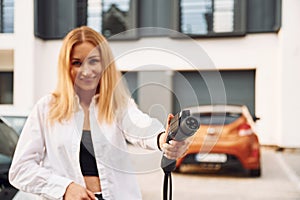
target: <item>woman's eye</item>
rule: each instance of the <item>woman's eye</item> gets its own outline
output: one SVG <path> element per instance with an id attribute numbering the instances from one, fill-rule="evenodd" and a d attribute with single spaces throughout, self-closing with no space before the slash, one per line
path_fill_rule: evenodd
<path id="1" fill-rule="evenodd" d="M 100 63 L 100 60 L 98 59 L 91 59 L 87 62 L 91 65 L 95 65 Z"/>
<path id="2" fill-rule="evenodd" d="M 77 66 L 80 67 L 82 63 L 79 61 L 73 61 L 72 64 L 73 66 Z"/>

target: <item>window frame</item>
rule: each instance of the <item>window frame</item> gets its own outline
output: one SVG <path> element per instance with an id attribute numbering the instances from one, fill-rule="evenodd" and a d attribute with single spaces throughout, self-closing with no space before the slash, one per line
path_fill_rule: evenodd
<path id="1" fill-rule="evenodd" d="M 130 15 L 129 19 L 130 21 L 128 29 L 123 32 L 122 32 L 115 34 L 109 36 L 105 34 L 103 29 L 104 25 L 104 19 L 103 21 L 104 15 L 105 13 L 103 8 L 104 6 L 105 1 L 110 1 L 108 0 L 101 0 L 101 14 L 100 12 L 101 18 L 101 24 L 98 31 L 108 39 L 106 40 L 114 40 L 112 41 L 119 40 L 136 40 L 140 38 L 140 36 L 136 27 L 138 27 L 138 21 L 139 7 L 138 0 L 129 0 L 129 11 L 132 12 Z M 87 26 L 91 26 L 88 23 L 88 14 L 89 16 L 88 10 L 87 13 Z M 87 10 L 89 9 L 88 4 L 87 6 Z"/>
<path id="2" fill-rule="evenodd" d="M 182 23 L 181 19 L 182 15 L 181 9 L 181 5 L 180 5 L 182 0 L 176 0 L 178 1 L 174 1 L 172 6 L 174 11 L 173 14 L 172 18 L 174 19 L 172 25 L 173 29 L 181 33 L 182 34 L 170 36 L 175 38 L 180 37 L 178 38 L 183 37 L 179 35 L 183 34 L 186 35 L 192 38 L 204 38 L 225 37 L 230 37 L 245 36 L 246 34 L 246 6 L 247 0 L 233 0 L 236 1 L 234 9 L 237 10 L 233 13 L 235 14 L 234 19 L 236 19 L 240 20 L 236 23 L 234 23 L 235 29 L 234 27 L 235 30 L 231 32 L 210 32 L 206 34 L 191 34 L 183 32 L 181 28 Z M 216 0 L 212 0 L 210 1 L 214 1 Z M 239 8 L 236 7 L 238 6 Z M 237 28 L 235 27 L 238 26 Z"/>

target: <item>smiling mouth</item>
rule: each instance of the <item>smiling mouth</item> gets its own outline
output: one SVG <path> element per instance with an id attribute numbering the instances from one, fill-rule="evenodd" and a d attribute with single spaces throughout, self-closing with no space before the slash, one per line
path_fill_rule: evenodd
<path id="1" fill-rule="evenodd" d="M 95 82 L 96 79 L 94 78 L 82 78 L 84 79 L 79 79 L 82 81 L 86 83 L 91 83 Z"/>
<path id="2" fill-rule="evenodd" d="M 81 80 L 88 81 L 92 81 L 96 79 L 98 77 L 95 75 L 87 77 L 83 76 L 80 76 L 79 79 Z"/>

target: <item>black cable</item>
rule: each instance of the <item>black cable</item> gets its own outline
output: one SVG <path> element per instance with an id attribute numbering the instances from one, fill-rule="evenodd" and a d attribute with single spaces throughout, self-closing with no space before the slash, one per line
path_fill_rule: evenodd
<path id="1" fill-rule="evenodd" d="M 168 193 L 169 191 L 169 200 L 172 200 L 172 179 L 171 172 L 169 172 L 163 171 L 165 172 L 164 179 L 163 195 L 163 200 L 168 200 Z M 168 191 L 168 186 L 169 186 L 169 190 Z"/>

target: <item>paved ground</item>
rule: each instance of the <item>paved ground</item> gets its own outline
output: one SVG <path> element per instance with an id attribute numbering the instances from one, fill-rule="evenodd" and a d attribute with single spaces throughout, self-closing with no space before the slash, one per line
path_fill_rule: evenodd
<path id="1" fill-rule="evenodd" d="M 300 150 L 296 149 L 286 149 L 282 151 L 276 151 L 276 148 L 262 147 L 262 176 L 259 178 L 251 178 L 229 175 L 229 176 L 186 174 L 173 174 L 173 199 L 187 200 L 191 199 L 230 200 L 300 200 Z M 162 199 L 163 171 L 159 170 L 138 175 L 138 179 L 140 183 L 144 200 L 157 200 Z"/>
<path id="2" fill-rule="evenodd" d="M 274 148 L 266 147 L 262 147 L 262 176 L 259 178 L 253 178 L 234 176 L 231 175 L 227 176 L 207 175 L 187 174 L 181 173 L 177 174 L 173 174 L 173 199 L 178 200 L 200 199 L 219 200 L 300 200 L 300 149 L 282 149 L 279 151 Z M 140 184 L 143 197 L 143 200 L 158 200 L 162 199 L 163 173 L 159 166 L 161 155 L 135 149 L 132 149 L 133 152 L 139 152 L 139 159 L 133 161 L 138 173 L 137 177 Z M 19 200 L 25 200 L 23 195 Z M 33 198 L 29 197 L 26 199 L 30 200 Z"/>
<path id="3" fill-rule="evenodd" d="M 276 154 L 277 155 L 280 162 L 279 163 L 282 167 L 289 177 L 290 180 L 294 182 L 297 186 L 300 191 L 300 149 L 282 149 L 284 150 L 277 151 Z"/>
<path id="4" fill-rule="evenodd" d="M 281 154 L 283 158 L 291 168 L 292 169 L 293 169 L 296 174 L 300 177 L 300 149 L 286 149 L 281 152 L 278 153 Z"/>

